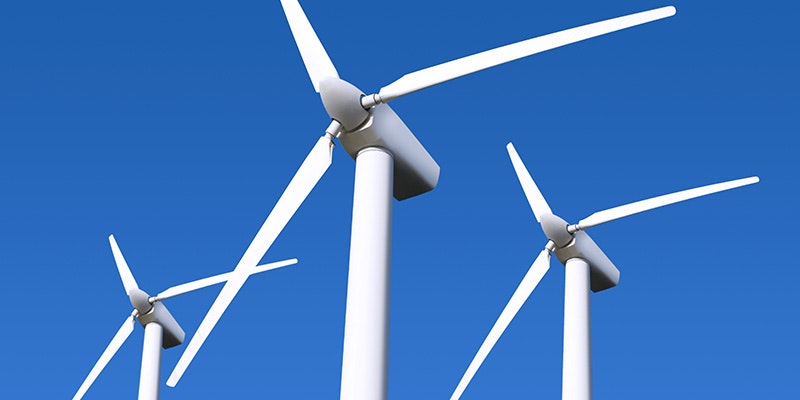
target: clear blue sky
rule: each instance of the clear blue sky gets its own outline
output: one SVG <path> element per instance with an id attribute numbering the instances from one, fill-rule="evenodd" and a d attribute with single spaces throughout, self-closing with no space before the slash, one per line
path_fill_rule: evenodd
<path id="1" fill-rule="evenodd" d="M 593 229 L 590 234 L 622 272 L 619 287 L 592 296 L 594 391 L 596 399 L 789 399 L 800 393 L 797 242 L 799 96 L 797 6 L 791 2 L 589 1 L 435 1 L 373 2 L 305 0 L 301 2 L 343 78 L 369 93 L 409 72 L 489 48 L 586 23 L 668 5 L 678 7 L 675 17 L 527 58 L 404 97 L 391 104 L 442 167 L 439 185 L 433 192 L 395 204 L 389 393 L 392 399 L 447 399 L 497 316 L 545 242 L 519 186 L 503 146 L 512 140 L 556 213 L 573 222 L 595 211 L 675 190 L 759 174 L 759 184 L 638 215 Z M 0 257 L 5 304 L 0 329 L 3 398 L 70 399 L 131 308 L 116 271 L 106 236 L 114 233 L 141 287 L 149 292 L 232 269 L 328 121 L 303 67 L 278 0 L 262 1 L 170 1 L 3 2 L 0 6 Z M 162 387 L 163 398 L 317 399 L 338 398 L 345 303 L 354 162 L 338 146 L 333 165 L 264 258 L 265 262 L 298 257 L 299 265 L 254 277 L 245 285 L 176 389 Z M 564 269 L 556 262 L 478 373 L 463 399 L 559 398 Z M 91 388 L 85 399 L 136 398 L 143 331 L 139 326 Z M 192 334 L 219 290 L 217 286 L 165 302 L 188 334 Z M 183 348 L 164 352 L 162 376 L 165 381 Z"/>

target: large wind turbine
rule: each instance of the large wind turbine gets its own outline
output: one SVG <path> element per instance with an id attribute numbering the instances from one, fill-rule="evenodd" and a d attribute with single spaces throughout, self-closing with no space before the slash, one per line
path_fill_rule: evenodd
<path id="1" fill-rule="evenodd" d="M 140 377 L 139 400 L 158 399 L 161 361 L 161 347 L 167 349 L 181 344 L 184 339 L 184 332 L 174 318 L 162 303 L 163 300 L 227 281 L 232 273 L 225 273 L 175 286 L 169 288 L 152 297 L 140 289 L 113 235 L 109 235 L 109 240 L 116 265 L 124 287 L 134 309 L 121 326 L 72 399 L 80 400 L 95 380 L 132 332 L 134 328 L 134 318 L 138 320 L 145 330 Z M 258 266 L 248 271 L 250 275 L 297 263 L 296 259 L 282 261 Z"/>
<path id="2" fill-rule="evenodd" d="M 392 195 L 400 201 L 432 190 L 438 182 L 439 166 L 399 117 L 386 103 L 405 95 L 440 83 L 547 50 L 674 15 L 676 9 L 670 6 L 590 24 L 515 43 L 424 69 L 404 76 L 369 96 L 349 82 L 342 80 L 297 0 L 280 0 L 291 30 L 312 83 L 332 121 L 304 161 L 258 234 L 269 238 L 259 250 L 266 250 L 331 164 L 333 140 L 337 139 L 356 162 L 350 256 L 346 308 L 341 390 L 341 399 L 386 399 L 387 391 L 389 298 L 389 274 L 390 268 Z M 176 384 L 245 279 L 230 278 L 190 342 L 167 383 L 170 387 Z M 247 251 L 235 272 L 254 261 Z"/>
<path id="3" fill-rule="evenodd" d="M 591 398 L 591 380 L 589 290 L 596 292 L 617 286 L 620 272 L 584 230 L 601 224 L 656 208 L 726 190 L 756 183 L 760 180 L 756 176 L 686 190 L 635 202 L 594 213 L 575 224 L 570 224 L 554 214 L 511 143 L 506 148 L 530 206 L 548 241 L 524 277 L 471 362 L 450 399 L 459 399 L 488 354 L 516 314 L 549 269 L 551 251 L 566 267 L 565 286 L 564 329 L 562 383 L 562 400 L 587 400 Z"/>

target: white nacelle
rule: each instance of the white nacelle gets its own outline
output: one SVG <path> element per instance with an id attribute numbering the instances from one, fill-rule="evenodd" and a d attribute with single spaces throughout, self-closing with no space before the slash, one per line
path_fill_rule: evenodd
<path id="1" fill-rule="evenodd" d="M 574 258 L 579 258 L 585 260 L 590 266 L 591 291 L 596 292 L 611 288 L 617 285 L 619 281 L 620 272 L 610 260 L 589 236 L 584 231 L 578 231 L 573 234 L 574 240 L 563 248 L 557 248 L 554 252 L 556 256 L 562 264 L 566 265 L 567 260 Z"/>
<path id="2" fill-rule="evenodd" d="M 171 314 L 161 302 L 155 302 L 152 309 L 147 313 L 138 317 L 139 322 L 143 327 L 150 323 L 157 323 L 163 327 L 163 334 L 162 347 L 165 349 L 179 345 L 184 341 L 185 333 Z"/>
<path id="3" fill-rule="evenodd" d="M 438 182 L 440 167 L 399 117 L 388 105 L 383 104 L 375 107 L 370 110 L 368 119 L 355 130 L 344 133 L 339 137 L 339 141 L 348 153 L 355 159 L 359 151 L 366 148 L 375 147 L 383 148 L 390 152 L 394 160 L 394 197 L 398 200 L 403 200 L 429 191 L 435 188 Z"/>

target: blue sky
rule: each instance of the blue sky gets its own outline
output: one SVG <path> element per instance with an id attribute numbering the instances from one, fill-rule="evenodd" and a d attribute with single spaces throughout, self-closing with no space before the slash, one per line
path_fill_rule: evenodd
<path id="1" fill-rule="evenodd" d="M 433 192 L 394 204 L 389 398 L 447 399 L 497 316 L 545 242 L 516 179 L 504 146 L 512 140 L 555 212 L 572 222 L 602 209 L 681 189 L 753 175 L 762 177 L 759 184 L 645 213 L 592 229 L 591 235 L 622 272 L 619 287 L 592 295 L 594 395 L 597 399 L 790 398 L 800 392 L 796 244 L 798 240 L 797 111 L 800 88 L 795 4 L 785 2 L 550 1 L 369 2 L 305 0 L 301 2 L 342 77 L 369 93 L 409 72 L 497 46 L 591 22 L 668 5 L 679 10 L 672 18 L 544 53 L 408 95 L 391 104 L 442 167 L 439 185 Z M 131 308 L 116 271 L 106 236 L 114 233 L 141 287 L 152 294 L 175 284 L 231 270 L 329 120 L 307 76 L 278 1 L 227 2 L 4 2 L 0 7 L 0 253 L 6 301 L 0 333 L 3 370 L 0 380 L 6 398 L 71 398 Z M 298 257 L 298 265 L 250 278 L 176 388 L 162 387 L 162 398 L 337 398 L 339 389 L 354 163 L 339 145 L 332 166 L 264 258 L 265 262 Z M 559 398 L 564 269 L 556 262 L 477 374 L 463 399 Z M 138 327 L 88 392 L 85 399 L 136 398 L 143 329 Z M 218 286 L 164 302 L 190 336 L 219 291 Z M 183 350 L 177 348 L 163 352 L 163 382 Z"/>

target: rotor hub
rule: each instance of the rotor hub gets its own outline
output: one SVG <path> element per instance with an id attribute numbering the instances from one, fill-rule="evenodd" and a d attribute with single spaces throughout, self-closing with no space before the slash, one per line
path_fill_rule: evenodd
<path id="1" fill-rule="evenodd" d="M 153 307 L 149 300 L 149 295 L 145 292 L 138 288 L 132 288 L 129 294 L 130 301 L 133 306 L 139 313 L 139 315 L 144 315 L 150 312 Z"/>
<path id="2" fill-rule="evenodd" d="M 554 242 L 557 247 L 561 248 L 569 244 L 573 239 L 573 235 L 568 230 L 568 223 L 564 219 L 552 214 L 545 214 L 540 216 L 540 222 L 542 229 L 547 237 Z"/>
<path id="3" fill-rule="evenodd" d="M 345 132 L 353 131 L 364 123 L 369 117 L 369 112 L 362 107 L 361 103 L 361 99 L 364 95 L 362 91 L 350 83 L 338 78 L 328 77 L 320 81 L 319 90 L 324 107 L 331 118 L 341 124 Z"/>

